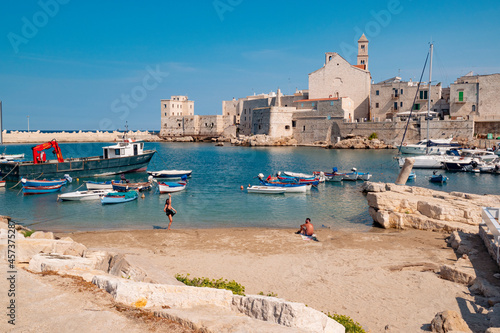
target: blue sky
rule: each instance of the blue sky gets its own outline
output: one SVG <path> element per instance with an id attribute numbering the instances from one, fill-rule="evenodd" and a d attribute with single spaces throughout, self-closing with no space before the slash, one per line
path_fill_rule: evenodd
<path id="1" fill-rule="evenodd" d="M 481 74 L 500 73 L 499 56 L 500 4 L 497 0 L 472 2 L 399 0 L 379 1 L 267 1 L 253 0 L 161 1 L 106 1 L 42 0 L 38 1 L 4 1 L 0 16 L 0 99 L 3 103 L 3 129 L 26 129 L 29 115 L 30 130 L 93 129 L 123 129 L 126 121 L 131 129 L 160 129 L 160 100 L 175 95 L 188 95 L 195 103 L 195 114 L 221 114 L 222 101 L 258 93 L 274 91 L 279 87 L 285 94 L 308 88 L 308 74 L 323 66 L 325 52 L 338 52 L 354 65 L 356 42 L 363 31 L 369 39 L 369 69 L 375 82 L 399 75 L 404 79 L 418 79 L 428 50 L 428 43 L 432 38 L 435 48 L 432 82 L 441 82 L 446 86 L 460 76 L 472 71 Z"/>

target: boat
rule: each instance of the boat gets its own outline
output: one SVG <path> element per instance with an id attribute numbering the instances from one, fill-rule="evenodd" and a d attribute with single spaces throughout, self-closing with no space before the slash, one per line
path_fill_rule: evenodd
<path id="1" fill-rule="evenodd" d="M 143 191 L 150 190 L 152 186 L 152 182 L 140 182 L 134 183 L 119 181 L 111 181 L 112 185 L 112 189 L 115 191 L 121 192 L 125 192 L 131 190 Z"/>
<path id="2" fill-rule="evenodd" d="M 338 171 L 337 167 L 333 167 L 333 172 L 331 173 L 323 172 L 325 179 L 325 181 L 332 182 L 341 182 L 345 174 L 343 173 L 338 173 Z M 313 174 L 318 174 L 321 172 L 315 172 Z"/>
<path id="3" fill-rule="evenodd" d="M 24 159 L 25 154 L 7 154 L 4 153 L 0 154 L 0 160 L 5 161 L 21 160 Z"/>
<path id="4" fill-rule="evenodd" d="M 272 194 L 283 194 L 286 192 L 286 188 L 281 187 L 265 186 L 248 186 L 247 188 L 247 192 L 250 193 Z"/>
<path id="5" fill-rule="evenodd" d="M 101 198 L 101 203 L 102 205 L 107 204 L 112 204 L 123 203 L 135 200 L 138 198 L 138 192 L 133 190 L 132 191 L 124 192 L 109 192 L 103 196 Z"/>
<path id="6" fill-rule="evenodd" d="M 305 181 L 314 181 L 316 180 L 320 182 L 324 182 L 325 181 L 325 177 L 323 172 L 316 172 L 318 173 L 313 172 L 313 174 L 298 173 L 294 172 L 285 171 L 282 173 L 286 176 L 296 178 L 304 182 Z"/>
<path id="7" fill-rule="evenodd" d="M 0 187 L 5 187 L 6 185 L 6 181 L 4 180 L 0 180 Z"/>
<path id="8" fill-rule="evenodd" d="M 98 199 L 102 196 L 110 192 L 110 190 L 88 190 L 86 191 L 80 191 L 70 192 L 58 195 L 58 199 L 62 200 L 63 201 L 79 201 L 94 200 Z"/>
<path id="9" fill-rule="evenodd" d="M 441 174 L 437 174 L 435 171 L 432 176 L 429 179 L 430 182 L 439 183 L 443 183 L 447 182 L 448 178 L 448 177 Z"/>
<path id="10" fill-rule="evenodd" d="M 358 173 L 356 168 L 352 168 L 351 171 L 353 172 L 345 173 L 343 175 L 342 180 L 353 181 L 359 180 L 358 179 Z"/>
<path id="11" fill-rule="evenodd" d="M 311 184 L 296 184 L 276 183 L 270 183 L 262 181 L 261 182 L 261 186 L 276 187 L 281 189 L 285 189 L 285 193 L 304 193 L 310 190 L 312 186 Z"/>
<path id="12" fill-rule="evenodd" d="M 52 141 L 32 147 L 33 153 L 33 160 L 20 162 L 12 161 L 8 161 L 0 164 L 0 173 L 6 175 L 6 180 L 18 181 L 22 176 L 36 178 L 42 175 L 47 178 L 62 178 L 65 174 L 69 174 L 75 177 L 88 177 L 119 174 L 127 172 L 141 171 L 145 171 L 151 159 L 156 152 L 153 150 L 143 150 L 144 142 L 139 142 L 129 139 L 125 139 L 113 145 L 103 147 L 103 156 L 81 157 L 64 159 L 60 148 L 56 140 Z M 56 159 L 48 161 L 44 149 L 53 148 L 56 155 Z"/>
<path id="13" fill-rule="evenodd" d="M 460 156 L 449 157 L 444 159 L 443 162 L 444 168 L 450 171 L 467 171 L 476 169 L 480 165 L 490 162 L 494 161 L 498 157 L 494 152 L 485 150 L 471 149 L 462 149 L 460 155 Z"/>
<path id="14" fill-rule="evenodd" d="M 41 180 L 31 180 L 24 178 L 21 179 L 21 183 L 25 186 L 34 187 L 42 187 L 60 185 L 64 185 L 68 183 L 66 182 L 72 182 L 72 178 L 68 175 L 65 175 L 64 178 L 60 179 L 48 180 L 45 179 Z"/>
<path id="15" fill-rule="evenodd" d="M 266 180 L 267 182 L 274 183 L 282 183 L 301 184 L 310 184 L 314 186 L 317 186 L 320 182 L 318 178 L 313 178 L 309 179 L 299 178 L 288 176 L 278 175 L 280 176 L 274 177 L 269 176 Z"/>
<path id="16" fill-rule="evenodd" d="M 462 146 L 456 142 L 452 142 L 453 138 L 448 138 L 446 139 L 438 139 L 422 140 L 415 144 L 403 144 L 398 147 L 402 154 L 425 155 L 439 155 L 443 154 L 448 150 L 454 148 L 458 148 Z"/>
<path id="17" fill-rule="evenodd" d="M 87 181 L 85 182 L 86 184 L 87 190 L 103 190 L 107 189 L 112 190 L 113 188 L 111 181 L 99 182 L 91 181 Z"/>
<path id="18" fill-rule="evenodd" d="M 147 173 L 155 178 L 159 178 L 178 179 L 182 179 L 184 175 L 186 178 L 191 177 L 192 171 L 193 170 L 163 170 L 159 171 L 148 171 Z"/>
<path id="19" fill-rule="evenodd" d="M 418 169 L 439 169 L 443 168 L 443 164 L 442 164 L 445 159 L 444 156 L 440 155 L 421 155 L 419 156 L 410 157 L 415 160 L 414 161 L 413 168 Z M 406 158 L 402 157 L 398 157 L 399 167 L 403 166 Z"/>
<path id="20" fill-rule="evenodd" d="M 46 186 L 23 186 L 22 190 L 24 195 L 40 194 L 51 193 L 55 192 L 60 191 L 63 184 L 58 184 L 60 185 Z"/>
<path id="21" fill-rule="evenodd" d="M 415 172 L 411 171 L 407 179 L 407 181 L 411 181 L 416 179 L 416 175 Z"/>
<path id="22" fill-rule="evenodd" d="M 185 189 L 187 182 L 158 182 L 158 186 L 160 194 L 164 193 L 168 193 L 177 192 Z"/>
<path id="23" fill-rule="evenodd" d="M 357 180 L 360 180 L 367 181 L 371 179 L 372 175 L 369 173 L 358 172 L 358 175 Z"/>

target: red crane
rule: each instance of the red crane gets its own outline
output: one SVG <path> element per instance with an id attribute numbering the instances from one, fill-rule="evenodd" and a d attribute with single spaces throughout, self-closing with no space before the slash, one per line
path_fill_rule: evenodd
<path id="1" fill-rule="evenodd" d="M 34 147 L 32 147 L 33 153 L 33 163 L 35 164 L 42 163 L 46 161 L 46 156 L 44 151 L 43 150 L 50 148 L 54 148 L 53 153 L 56 154 L 58 162 L 64 162 L 64 160 L 60 149 L 55 139 L 51 141 Z"/>

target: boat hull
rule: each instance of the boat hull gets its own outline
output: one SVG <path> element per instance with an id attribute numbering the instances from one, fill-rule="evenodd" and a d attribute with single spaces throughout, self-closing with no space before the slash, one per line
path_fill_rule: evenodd
<path id="1" fill-rule="evenodd" d="M 158 183 L 159 191 L 161 194 L 166 193 L 171 193 L 181 191 L 185 189 L 186 185 L 187 184 L 182 182 L 176 183 L 164 183 L 160 182 Z"/>
<path id="2" fill-rule="evenodd" d="M 85 183 L 88 190 L 105 190 L 107 189 L 112 190 L 113 187 L 111 181 L 103 182 L 93 182 L 89 181 Z"/>
<path id="3" fill-rule="evenodd" d="M 100 199 L 101 196 L 106 194 L 110 191 L 106 190 L 93 190 L 89 191 L 80 191 L 65 193 L 58 196 L 58 199 L 60 199 L 63 201 L 80 201 L 95 200 Z"/>
<path id="4" fill-rule="evenodd" d="M 148 174 L 154 177 L 154 178 L 165 179 L 182 179 L 183 176 L 187 177 L 191 177 L 192 171 L 193 170 L 164 170 L 160 171 L 148 171 Z"/>
<path id="5" fill-rule="evenodd" d="M 24 195 L 28 195 L 43 194 L 56 192 L 61 190 L 62 184 L 58 185 L 52 186 L 38 186 L 34 187 L 30 186 L 23 186 L 23 193 Z"/>
<path id="6" fill-rule="evenodd" d="M 47 178 L 63 178 L 66 173 L 73 177 L 86 177 L 103 176 L 137 171 L 145 169 L 156 151 L 148 150 L 141 155 L 118 157 L 105 159 L 99 156 L 71 159 L 64 162 L 50 161 L 43 163 L 34 164 L 33 162 L 10 162 L 0 163 L 0 171 L 2 175 L 6 175 L 6 180 L 18 181 L 21 176 L 26 177 L 35 178 L 41 175 Z"/>
<path id="7" fill-rule="evenodd" d="M 122 193 L 109 193 L 104 196 L 101 197 L 101 201 L 102 205 L 109 204 L 114 204 L 123 203 L 135 200 L 139 197 L 136 191 L 134 195 L 129 194 L 132 192 L 126 192 L 128 193 L 123 193 L 123 195 L 120 194 Z"/>
<path id="8" fill-rule="evenodd" d="M 251 187 L 247 187 L 247 192 L 250 193 L 269 194 L 283 194 L 286 192 L 286 188 L 277 187 L 269 186 L 249 186 Z"/>

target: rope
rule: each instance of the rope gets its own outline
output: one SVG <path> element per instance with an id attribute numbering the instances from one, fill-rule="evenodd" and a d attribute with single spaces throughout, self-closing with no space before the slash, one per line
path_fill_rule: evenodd
<path id="1" fill-rule="evenodd" d="M 16 164 L 3 178 L 2 176 L 2 180 L 6 178 L 4 177 L 7 177 L 13 170 L 14 172 L 14 170 L 17 166 L 18 168 L 19 162 L 16 162 Z"/>
<path id="2" fill-rule="evenodd" d="M 412 114 L 413 109 L 419 92 L 419 90 L 424 73 L 427 62 L 429 58 L 430 52 L 431 51 L 429 51 L 426 58 L 419 81 L 412 105 L 405 129 L 401 143 L 398 150 L 398 154 L 401 154 L 401 150 L 406 134 Z M 428 141 L 427 144 L 429 144 Z"/>

